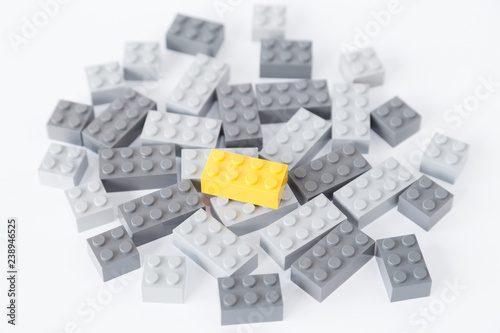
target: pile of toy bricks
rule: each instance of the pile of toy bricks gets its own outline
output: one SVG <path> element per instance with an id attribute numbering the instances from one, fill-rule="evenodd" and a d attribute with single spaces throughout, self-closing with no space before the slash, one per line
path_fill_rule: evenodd
<path id="1" fill-rule="evenodd" d="M 154 100 L 126 86 L 126 81 L 161 80 L 162 53 L 158 42 L 126 43 L 122 67 L 116 62 L 86 67 L 93 106 L 60 100 L 47 124 L 49 138 L 66 143 L 52 143 L 39 168 L 39 177 L 42 184 L 64 189 L 79 232 L 115 221 L 117 214 L 122 225 L 87 239 L 91 259 L 104 282 L 141 267 L 138 247 L 172 234 L 174 244 L 186 257 L 173 254 L 145 254 L 143 265 L 142 295 L 145 302 L 184 303 L 187 257 L 218 279 L 222 325 L 283 320 L 283 303 L 279 274 L 249 275 L 258 267 L 258 251 L 240 236 L 254 232 L 259 232 L 261 247 L 283 271 L 291 268 L 291 280 L 320 303 L 375 256 L 390 302 L 430 295 L 431 278 L 416 237 L 412 234 L 373 241 L 362 229 L 397 205 L 399 212 L 428 231 L 452 209 L 453 195 L 424 174 L 418 179 L 392 156 L 373 168 L 363 155 L 369 152 L 371 129 L 394 148 L 420 129 L 421 116 L 398 96 L 373 109 L 369 105 L 370 87 L 383 84 L 385 69 L 372 47 L 341 55 L 340 68 L 344 81 L 329 88 L 326 79 L 312 79 L 312 41 L 285 39 L 286 8 L 282 6 L 255 6 L 253 19 L 253 40 L 261 43 L 260 77 L 302 79 L 288 82 L 228 85 L 230 73 L 228 64 L 215 57 L 224 40 L 224 25 L 178 14 L 166 35 L 167 49 L 192 55 L 192 62 L 166 99 L 166 110 L 158 110 Z M 468 155 L 469 145 L 437 133 L 430 141 L 421 161 L 420 172 L 453 184 L 462 170 Z M 106 193 L 146 189 L 154 191 L 114 207 Z M 79 184 L 88 165 L 87 150 L 98 154 L 99 178 L 85 184 Z M 263 140 L 262 127 L 264 123 L 284 123 L 271 139 Z M 218 108 L 219 119 L 205 117 L 215 102 Z M 332 144 L 331 152 L 313 159 L 326 144 Z M 93 105 L 108 104 L 98 116 L 94 116 Z M 141 146 L 128 146 L 139 137 Z"/>

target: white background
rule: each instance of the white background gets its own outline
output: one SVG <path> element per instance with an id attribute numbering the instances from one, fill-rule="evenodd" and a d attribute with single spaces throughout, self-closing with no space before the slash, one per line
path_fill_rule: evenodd
<path id="1" fill-rule="evenodd" d="M 456 195 L 453 209 L 431 232 L 425 232 L 394 209 L 363 230 L 374 239 L 412 233 L 417 235 L 433 280 L 431 297 L 390 304 L 375 261 L 371 261 L 321 304 L 289 281 L 289 271 L 284 272 L 260 249 L 257 273 L 280 272 L 285 305 L 284 322 L 221 327 L 216 280 L 189 261 L 187 299 L 183 305 L 146 304 L 141 301 L 140 281 L 142 269 L 111 282 L 101 283 L 87 253 L 85 239 L 119 223 L 78 234 L 62 190 L 39 186 L 36 170 L 48 146 L 45 124 L 59 98 L 91 103 L 83 68 L 88 65 L 122 59 L 125 41 L 159 41 L 164 45 L 165 34 L 177 12 L 225 22 L 226 40 L 217 56 L 231 65 L 231 83 L 264 82 L 258 76 L 259 44 L 251 42 L 252 0 L 151 1 L 74 1 L 60 6 L 57 13 L 15 52 L 7 37 L 9 33 L 20 34 L 25 18 L 31 21 L 42 10 L 38 1 L 3 1 L 0 8 L 1 40 L 0 83 L 2 114 L 1 128 L 0 217 L 4 234 L 6 217 L 13 215 L 19 217 L 19 326 L 11 330 L 27 332 L 198 331 L 317 331 L 452 332 L 457 331 L 498 332 L 500 328 L 498 301 L 500 297 L 499 274 L 498 162 L 500 86 L 497 82 L 489 96 L 479 101 L 475 95 L 482 78 L 500 82 L 500 57 L 498 35 L 500 28 L 500 3 L 495 1 L 461 1 L 401 0 L 397 14 L 391 15 L 384 27 L 376 23 L 372 12 L 387 9 L 389 1 L 288 1 L 288 26 L 285 35 L 291 39 L 312 39 L 314 43 L 314 61 L 313 78 L 341 82 L 338 67 L 341 42 L 353 44 L 356 36 L 367 27 L 373 28 L 370 38 L 386 68 L 386 84 L 371 90 L 371 104 L 374 108 L 397 94 L 423 115 L 422 130 L 394 150 L 374 133 L 368 160 L 373 166 L 391 155 L 418 169 L 418 163 L 410 158 L 422 150 L 422 144 L 437 128 L 472 145 L 469 160 L 456 185 L 438 182 Z M 163 48 L 164 79 L 158 86 L 148 87 L 148 95 L 157 100 L 163 111 L 166 97 L 191 61 L 191 56 L 168 51 Z M 1 239 L 0 332 L 6 327 L 5 238 Z M 170 236 L 141 247 L 140 253 L 179 254 Z M 479 102 L 452 122 L 443 117 L 454 104 Z M 110 195 L 115 205 L 143 194 L 143 192 Z M 91 164 L 83 182 L 96 177 L 96 155 L 89 152 Z M 228 4 L 224 15 L 219 15 L 213 5 Z M 251 234 L 243 238 L 258 247 L 258 236 Z M 429 312 L 427 319 L 419 314 L 422 309 Z"/>

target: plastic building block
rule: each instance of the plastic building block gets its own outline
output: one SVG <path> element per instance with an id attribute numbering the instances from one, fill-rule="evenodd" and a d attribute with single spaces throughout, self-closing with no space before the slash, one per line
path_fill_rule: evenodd
<path id="1" fill-rule="evenodd" d="M 142 298 L 143 302 L 172 303 L 184 303 L 185 296 L 186 274 L 186 266 L 185 257 L 173 256 L 146 255 L 142 282 Z"/>
<path id="2" fill-rule="evenodd" d="M 319 302 L 323 301 L 353 275 L 374 256 L 375 241 L 364 233 L 347 221 L 338 225 L 329 233 L 295 262 L 291 265 L 291 280 Z"/>
<path id="3" fill-rule="evenodd" d="M 178 14 L 167 33 L 166 38 L 166 45 L 167 49 L 189 54 L 194 55 L 198 53 L 202 53 L 211 56 L 215 56 L 217 53 L 224 39 L 224 26 L 221 24 L 187 16 Z"/>
<path id="4" fill-rule="evenodd" d="M 224 85 L 217 88 L 217 96 L 219 108 L 219 112 L 222 123 L 226 147 L 243 147 L 254 146 L 260 149 L 262 148 L 263 137 L 260 120 L 258 112 L 256 99 L 251 84 L 240 84 L 238 85 Z"/>
<path id="5" fill-rule="evenodd" d="M 177 177 L 175 149 L 173 144 L 162 145 L 119 148 L 99 150 L 99 176 L 108 192 L 138 190 L 158 188 L 162 188 L 177 183 Z"/>
<path id="6" fill-rule="evenodd" d="M 286 164 L 290 170 L 299 165 L 311 160 L 321 149 L 326 143 L 331 135 L 331 123 L 312 113 L 305 109 L 300 109 L 277 133 L 274 137 L 267 142 L 259 153 L 262 158 Z"/>
<path id="7" fill-rule="evenodd" d="M 50 139 L 61 141 L 76 145 L 83 145 L 81 132 L 94 118 L 94 112 L 92 106 L 70 102 L 65 100 L 60 100 L 47 124 L 47 131 Z"/>
<path id="8" fill-rule="evenodd" d="M 427 176 L 423 176 L 414 183 L 404 192 L 400 196 L 398 202 L 398 211 L 400 212 L 425 230 L 428 231 L 445 215 L 451 210 L 454 196 L 442 187 L 428 178 Z"/>
<path id="9" fill-rule="evenodd" d="M 273 274 L 252 275 L 227 277 L 218 278 L 219 295 L 221 311 L 221 325 L 246 324 L 260 322 L 283 321 L 283 302 L 279 274 L 275 273 Z"/>
<path id="10" fill-rule="evenodd" d="M 325 119 L 330 119 L 332 105 L 329 94 L 326 80 L 304 80 L 291 83 L 284 82 L 282 83 L 272 83 L 256 84 L 256 94 L 260 119 L 262 124 L 287 122 L 300 108 L 304 108 L 313 113 Z"/>
<path id="11" fill-rule="evenodd" d="M 52 143 L 50 146 L 41 164 L 38 169 L 39 181 L 43 185 L 64 189 L 70 188 L 78 185 L 88 165 L 87 155 L 85 149 Z"/>
<path id="12" fill-rule="evenodd" d="M 212 58 L 202 54 L 197 54 L 189 68 L 174 89 L 167 98 L 167 112 L 171 112 L 199 116 L 204 116 L 212 106 L 215 99 L 215 90 L 218 85 L 226 83 L 229 79 L 229 66 L 225 63 L 217 59 Z"/>
<path id="13" fill-rule="evenodd" d="M 90 258 L 104 282 L 125 274 L 132 271 L 140 268 L 140 258 L 138 250 L 134 245 L 122 226 L 120 226 L 87 239 Z"/>
<path id="14" fill-rule="evenodd" d="M 261 45 L 260 68 L 260 77 L 283 78 L 297 78 L 310 79 L 312 75 L 312 41 L 285 40 L 275 39 L 261 39 Z"/>
<path id="15" fill-rule="evenodd" d="M 190 217 L 173 230 L 173 239 L 174 245 L 201 267 L 216 278 L 235 275 L 243 275 L 248 274 L 257 268 L 258 260 L 257 251 L 248 245 L 232 232 L 225 227 L 206 212 L 200 209 Z"/>
<path id="16" fill-rule="evenodd" d="M 136 246 L 140 246 L 170 234 L 175 227 L 199 209 L 205 206 L 202 201 L 200 195 L 189 181 L 182 181 L 177 184 L 172 185 L 125 203 L 118 206 L 118 212 L 121 223 L 125 228 Z"/>
<path id="17" fill-rule="evenodd" d="M 391 157 L 352 181 L 333 194 L 333 201 L 343 212 L 351 222 L 361 229 L 396 206 L 399 195 L 417 179 L 403 166 L 398 161 Z"/>
<path id="18" fill-rule="evenodd" d="M 357 148 L 360 153 L 365 154 L 369 153 L 370 135 L 370 116 L 368 108 L 369 106 L 369 84 L 336 84 L 333 86 L 332 103 L 332 148 L 334 149 L 347 144 L 352 144 Z"/>
<path id="19" fill-rule="evenodd" d="M 215 148 L 217 144 L 222 124 L 221 120 L 183 115 L 172 113 L 167 113 L 156 111 L 149 111 L 145 123 L 141 136 L 141 140 L 143 144 L 162 144 L 171 143 L 176 145 L 176 150 L 178 156 L 182 148 Z"/>
<path id="20" fill-rule="evenodd" d="M 420 172 L 422 172 L 445 181 L 449 183 L 454 184 L 459 175 L 462 171 L 468 157 L 469 151 L 469 145 L 463 142 L 451 138 L 442 134 L 436 133 L 433 137 L 426 149 L 422 157 L 420 168 Z"/>
<path id="21" fill-rule="evenodd" d="M 115 214 L 114 209 L 100 180 L 96 181 L 93 181 L 64 191 L 75 218 L 78 232 L 84 231 L 106 224 L 115 220 Z"/>
<path id="22" fill-rule="evenodd" d="M 370 116 L 372 130 L 393 147 L 396 146 L 420 130 L 421 116 L 417 113 L 398 97 L 395 97 L 371 112 Z"/>
<path id="23" fill-rule="evenodd" d="M 96 152 L 100 149 L 109 148 L 125 147 L 132 143 L 140 133 L 144 125 L 148 110 L 157 110 L 156 102 L 138 93 L 134 89 L 127 88 L 123 94 L 115 100 L 97 117 L 83 130 L 82 135 L 84 146 Z"/>
<path id="24" fill-rule="evenodd" d="M 260 231 L 260 245 L 284 271 L 301 256 L 338 224 L 346 220 L 344 214 L 336 207 L 322 194 L 320 195 Z"/>
<path id="25" fill-rule="evenodd" d="M 288 177 L 288 169 L 286 165 L 274 162 L 232 153 L 214 149 L 209 156 L 201 177 L 201 192 L 207 194 L 218 196 L 262 206 L 277 209 L 279 205 Z"/>
<path id="26" fill-rule="evenodd" d="M 266 227 L 272 223 L 298 207 L 298 201 L 287 184 L 286 186 L 278 208 L 274 209 L 258 206 L 252 204 L 239 201 L 231 200 L 221 197 L 214 197 L 210 199 L 212 215 L 226 226 L 230 230 L 239 236 L 247 234 Z"/>
<path id="27" fill-rule="evenodd" d="M 181 149 L 181 178 L 182 180 L 186 179 L 191 180 L 196 188 L 201 191 L 201 176 L 207 162 L 212 149 Z M 220 150 L 237 154 L 258 158 L 258 150 L 255 146 L 251 148 L 223 148 L 218 150 Z"/>
<path id="28" fill-rule="evenodd" d="M 377 240 L 375 254 L 379 269 L 390 300 L 392 302 L 429 296 L 432 283 L 426 264 L 416 238 L 414 234 Z"/>
<path id="29" fill-rule="evenodd" d="M 373 87 L 374 86 L 382 85 L 384 82 L 385 70 L 380 60 L 371 46 L 357 51 L 354 51 L 341 55 L 340 64 L 340 72 L 347 81 L 351 83 L 366 83 Z"/>
<path id="30" fill-rule="evenodd" d="M 285 35 L 286 23 L 286 7 L 277 5 L 270 6 L 264 5 L 255 5 L 254 7 L 252 31 L 252 41 L 259 41 L 262 39 L 283 39 Z"/>
<path id="31" fill-rule="evenodd" d="M 346 145 L 336 149 L 328 154 L 323 156 L 308 163 L 295 168 L 289 175 L 289 183 L 295 191 L 301 203 L 305 203 L 321 193 L 329 197 L 337 190 L 370 169 L 371 166 L 353 145 Z"/>
<path id="32" fill-rule="evenodd" d="M 105 63 L 105 64 L 89 66 L 85 68 L 87 78 L 91 94 L 92 102 L 93 105 L 97 105 L 109 103 L 116 99 L 124 92 L 125 88 L 123 77 L 123 72 L 118 62 Z"/>
<path id="33" fill-rule="evenodd" d="M 128 42 L 125 45 L 124 66 L 123 64 L 124 74 L 124 80 L 158 80 L 160 75 L 161 62 L 159 42 Z"/>

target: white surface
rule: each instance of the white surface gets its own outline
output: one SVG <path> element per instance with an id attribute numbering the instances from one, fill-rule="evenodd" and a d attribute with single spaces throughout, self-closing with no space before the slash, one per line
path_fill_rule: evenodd
<path id="1" fill-rule="evenodd" d="M 403 161 L 409 161 L 435 129 L 444 129 L 447 134 L 471 145 L 469 160 L 455 186 L 437 181 L 456 195 L 453 210 L 428 233 L 393 210 L 363 230 L 374 239 L 415 232 L 434 282 L 430 297 L 390 304 L 374 259 L 320 304 L 289 281 L 289 271 L 284 272 L 260 249 L 259 266 L 255 273 L 280 272 L 285 303 L 284 322 L 221 327 L 216 280 L 188 259 L 187 301 L 182 305 L 147 304 L 141 301 L 141 269 L 103 285 L 87 254 L 85 239 L 112 226 L 105 226 L 79 234 L 74 229 L 74 221 L 62 190 L 39 186 L 36 170 L 49 144 L 44 126 L 59 98 L 90 104 L 84 66 L 122 59 L 124 41 L 161 41 L 165 80 L 158 84 L 148 82 L 141 87 L 164 108 L 166 98 L 192 60 L 191 56 L 164 51 L 165 34 L 177 12 L 222 21 L 226 24 L 226 39 L 217 57 L 231 65 L 231 83 L 275 81 L 258 79 L 259 44 L 251 41 L 253 0 L 147 1 L 69 1 L 15 54 L 6 35 L 20 32 L 25 17 L 30 19 L 42 9 L 37 1 L 3 1 L 0 6 L 2 119 L 0 130 L 3 156 L 0 177 L 1 233 L 5 233 L 5 218 L 11 215 L 18 216 L 20 225 L 19 327 L 7 329 L 4 304 L 0 316 L 0 332 L 142 332 L 146 331 L 249 332 L 295 332 L 308 330 L 346 332 L 499 332 L 498 300 L 500 296 L 498 250 L 499 223 L 497 206 L 498 170 L 498 157 L 500 84 L 493 85 L 491 93 L 480 87 L 484 77 L 500 82 L 500 48 L 498 42 L 500 3 L 496 1 L 459 1 L 401 0 L 400 10 L 386 26 L 375 32 L 372 41 L 386 69 L 386 84 L 371 91 L 371 107 L 376 107 L 397 94 L 423 116 L 422 130 L 394 150 L 374 133 L 368 161 L 374 166 L 391 155 Z M 314 41 L 313 79 L 327 78 L 330 84 L 341 81 L 338 68 L 341 41 L 351 43 L 358 30 L 376 26 L 372 12 L 387 8 L 389 1 L 346 1 L 281 1 L 288 4 L 286 37 L 298 39 L 306 38 Z M 139 248 L 141 254 L 179 255 L 170 236 Z M 5 262 L 5 239 L 3 235 L 0 239 L 2 277 L 0 284 L 0 304 L 6 303 Z M 472 112 L 451 115 L 447 113 L 455 105 L 474 101 L 475 93 L 482 98 Z M 109 195 L 115 205 L 149 191 Z M 233 8 L 220 20 L 213 3 Z M 257 232 L 242 238 L 257 247 Z M 84 182 L 97 177 L 97 167 L 84 175 Z M 97 163 L 97 155 L 89 151 L 89 163 Z M 449 288 L 455 281 L 465 289 Z M 266 126 L 266 136 L 270 137 L 273 126 Z M 427 320 L 419 311 L 428 311 Z"/>

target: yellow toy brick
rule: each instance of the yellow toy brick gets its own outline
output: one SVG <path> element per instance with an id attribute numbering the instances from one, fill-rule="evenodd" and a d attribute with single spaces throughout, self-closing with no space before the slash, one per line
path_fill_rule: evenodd
<path id="1" fill-rule="evenodd" d="M 201 176 L 201 192 L 208 194 L 223 197 L 256 205 L 277 209 L 279 205 L 288 177 L 288 165 L 223 151 L 213 148 Z"/>

